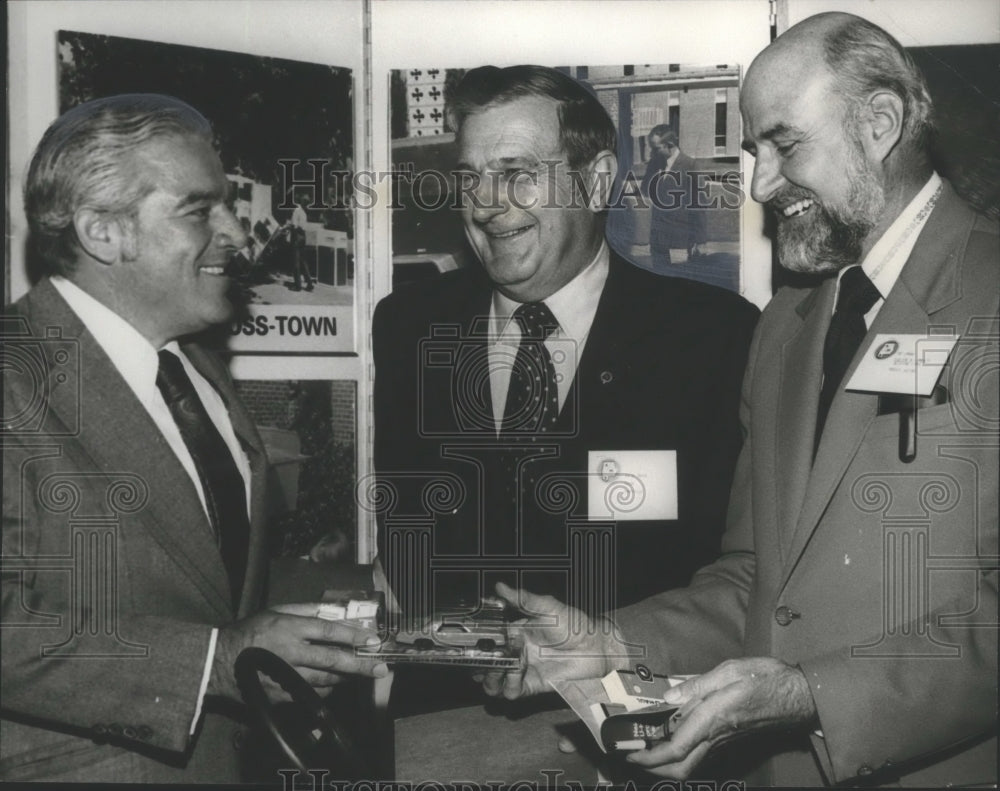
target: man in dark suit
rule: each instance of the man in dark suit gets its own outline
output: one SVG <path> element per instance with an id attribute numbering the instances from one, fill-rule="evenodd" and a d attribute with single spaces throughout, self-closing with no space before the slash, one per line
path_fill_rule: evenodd
<path id="1" fill-rule="evenodd" d="M 740 440 L 736 420 L 738 387 L 757 310 L 734 294 L 686 280 L 657 277 L 610 252 L 604 237 L 605 207 L 617 167 L 614 126 L 595 97 L 575 81 L 550 68 L 522 67 L 472 69 L 455 92 L 449 108 L 456 129 L 464 228 L 482 263 L 396 292 L 379 303 L 374 317 L 376 468 L 381 485 L 393 495 L 380 501 L 380 557 L 407 616 L 426 615 L 431 608 L 463 602 L 470 607 L 500 579 L 570 598 L 595 612 L 685 583 L 696 565 L 716 556 L 728 486 Z"/>
<path id="2" fill-rule="evenodd" d="M 640 186 L 641 194 L 649 203 L 651 215 L 649 243 L 654 271 L 663 271 L 672 263 L 671 250 L 683 250 L 690 261 L 700 253 L 700 246 L 706 243 L 706 213 L 703 207 L 699 207 L 698 190 L 694 160 L 680 150 L 677 132 L 668 124 L 659 124 L 651 130 L 648 137 L 652 153 Z"/>
<path id="3" fill-rule="evenodd" d="M 48 273 L 4 315 L 2 714 L 0 721 L 0 778 L 84 782 L 237 782 L 242 731 L 232 663 L 244 646 L 261 645 L 284 657 L 317 689 L 333 685 L 339 672 L 386 672 L 358 661 L 350 647 L 373 636 L 313 617 L 261 612 L 265 567 L 264 448 L 249 415 L 240 403 L 224 365 L 195 342 L 198 333 L 233 316 L 227 262 L 245 243 L 244 230 L 226 205 L 227 184 L 208 123 L 195 109 L 171 97 L 139 94 L 104 98 L 78 106 L 52 123 L 35 152 L 26 181 L 25 202 L 33 244 Z"/>
<path id="4" fill-rule="evenodd" d="M 906 787 L 993 786 L 997 783 L 998 359 L 1000 280 L 997 223 L 976 215 L 932 168 L 929 152 L 933 108 L 922 76 L 904 49 L 882 29 L 854 15 L 821 13 L 790 28 L 752 62 L 741 97 L 745 147 L 756 159 L 751 193 L 775 212 L 779 258 L 786 268 L 828 276 L 810 287 L 787 287 L 776 294 L 757 327 L 744 384 L 742 419 L 748 435 L 737 467 L 722 558 L 696 573 L 690 588 L 662 594 L 614 614 L 621 635 L 661 672 L 703 674 L 668 693 L 667 702 L 684 706 L 670 741 L 629 755 L 630 762 L 678 779 L 712 768 L 710 750 L 739 735 L 756 772 L 748 779 L 755 785 L 885 784 Z M 540 691 L 547 680 L 598 676 L 631 660 L 610 629 L 566 631 L 568 613 L 551 602 L 524 595 L 525 608 L 561 625 L 547 633 L 527 630 L 529 670 L 505 679 L 505 696 Z M 568 649 L 559 661 L 534 650 L 544 644 Z M 487 681 L 491 693 L 502 688 L 495 676 Z"/>

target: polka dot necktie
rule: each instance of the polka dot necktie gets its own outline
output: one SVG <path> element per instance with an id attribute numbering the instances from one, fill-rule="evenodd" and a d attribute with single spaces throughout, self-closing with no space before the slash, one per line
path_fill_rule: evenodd
<path id="1" fill-rule="evenodd" d="M 845 271 L 841 278 L 836 308 L 825 339 L 823 359 L 824 377 L 819 404 L 814 452 L 818 445 L 832 401 L 867 331 L 864 317 L 880 298 L 879 292 L 860 266 L 853 266 Z"/>
<path id="2" fill-rule="evenodd" d="M 521 339 L 512 367 L 501 429 L 503 435 L 521 436 L 550 430 L 558 417 L 559 410 L 556 374 L 551 356 L 543 343 L 560 325 L 544 302 L 522 304 L 512 315 L 521 328 Z"/>

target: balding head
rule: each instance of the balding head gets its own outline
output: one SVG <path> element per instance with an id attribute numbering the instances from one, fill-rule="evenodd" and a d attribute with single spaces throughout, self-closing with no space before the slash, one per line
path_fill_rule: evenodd
<path id="1" fill-rule="evenodd" d="M 885 31 L 854 15 L 834 13 L 814 16 L 791 28 L 762 52 L 749 68 L 740 99 L 744 128 L 744 148 L 756 157 L 751 189 L 754 199 L 768 204 L 777 215 L 779 252 L 783 266 L 802 271 L 832 271 L 861 260 L 930 176 L 927 142 L 930 120 L 930 102 L 922 77 L 902 48 Z"/>
<path id="2" fill-rule="evenodd" d="M 793 90 L 825 74 L 832 94 L 852 113 L 858 113 L 872 95 L 882 91 L 892 93 L 902 101 L 904 115 L 900 146 L 902 156 L 925 164 L 933 126 L 932 104 L 923 75 L 903 47 L 883 29 L 860 17 L 846 13 L 830 12 L 807 18 L 780 36 L 755 59 L 747 73 L 746 89 L 760 88 L 762 83 L 772 90 L 776 87 Z"/>

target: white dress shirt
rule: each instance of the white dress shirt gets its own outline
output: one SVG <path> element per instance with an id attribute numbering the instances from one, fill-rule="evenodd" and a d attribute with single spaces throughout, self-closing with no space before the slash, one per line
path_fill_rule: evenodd
<path id="1" fill-rule="evenodd" d="M 158 364 L 157 351 L 144 336 L 120 316 L 67 279 L 57 276 L 50 279 L 53 285 L 104 351 L 156 425 L 192 481 L 207 517 L 208 513 L 203 487 L 191 455 L 156 383 Z M 250 484 L 249 462 L 236 437 L 224 403 L 214 387 L 194 368 L 175 340 L 162 347 L 179 358 L 202 403 L 230 451 L 244 482 L 249 518 Z M 210 677 L 218 630 L 213 628 L 211 635 L 191 733 L 195 731 Z"/>
<path id="2" fill-rule="evenodd" d="M 609 251 L 604 241 L 591 263 L 572 280 L 543 301 L 560 325 L 543 343 L 555 367 L 558 394 L 558 403 L 561 411 L 568 395 L 592 325 L 609 270 Z M 512 321 L 513 313 L 521 304 L 494 290 L 490 314 L 491 329 L 488 354 L 492 403 L 496 432 L 500 431 L 513 364 L 521 338 L 519 322 Z"/>
<path id="3" fill-rule="evenodd" d="M 865 316 L 866 327 L 870 328 L 873 321 L 897 280 L 916 243 L 917 239 L 938 199 L 943 184 L 936 171 L 875 244 L 860 265 L 880 293 L 880 298 Z M 834 310 L 836 305 L 836 298 L 839 294 L 840 279 L 849 267 L 845 267 L 838 275 L 837 295 L 834 300 Z"/>

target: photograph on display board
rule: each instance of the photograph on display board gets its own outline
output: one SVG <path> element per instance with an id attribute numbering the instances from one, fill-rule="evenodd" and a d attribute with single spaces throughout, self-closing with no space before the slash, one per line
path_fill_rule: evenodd
<path id="1" fill-rule="evenodd" d="M 414 68 L 389 73 L 392 168 L 392 292 L 377 305 L 373 319 L 375 472 L 392 496 L 378 516 L 380 558 L 406 618 L 475 601 L 503 581 L 602 612 L 686 582 L 699 563 L 709 561 L 724 521 L 724 506 L 738 446 L 736 403 L 757 310 L 738 294 L 741 285 L 739 65 L 664 66 Z M 646 569 L 651 557 L 671 557 L 670 568 Z"/>
<path id="2" fill-rule="evenodd" d="M 211 123 L 231 191 L 231 205 L 249 238 L 231 266 L 245 310 L 219 338 L 233 352 L 350 353 L 355 351 L 353 309 L 355 297 L 354 217 L 350 209 L 353 165 L 352 71 L 346 68 L 88 33 L 60 31 L 58 38 L 60 113 L 93 98 L 124 93 L 161 93 L 175 96 L 197 108 Z"/>
<path id="3" fill-rule="evenodd" d="M 636 265 L 663 275 L 689 278 L 736 291 L 741 288 L 740 207 L 744 198 L 740 170 L 739 65 L 665 65 L 570 66 L 557 69 L 579 81 L 595 94 L 617 129 L 618 174 L 608 213 L 607 238 L 612 249 Z M 476 263 L 476 256 L 465 239 L 459 210 L 461 191 L 455 182 L 455 135 L 446 112 L 450 92 L 466 73 L 466 69 L 395 69 L 390 75 L 390 117 L 394 195 L 392 222 L 393 286 Z"/>
<path id="4" fill-rule="evenodd" d="M 356 382 L 348 380 L 268 380 L 246 379 L 235 382 L 237 392 L 257 427 L 268 456 L 268 502 L 270 510 L 268 552 L 271 559 L 308 557 L 317 562 L 351 563 L 354 558 L 357 519 L 354 492 L 356 473 Z"/>

